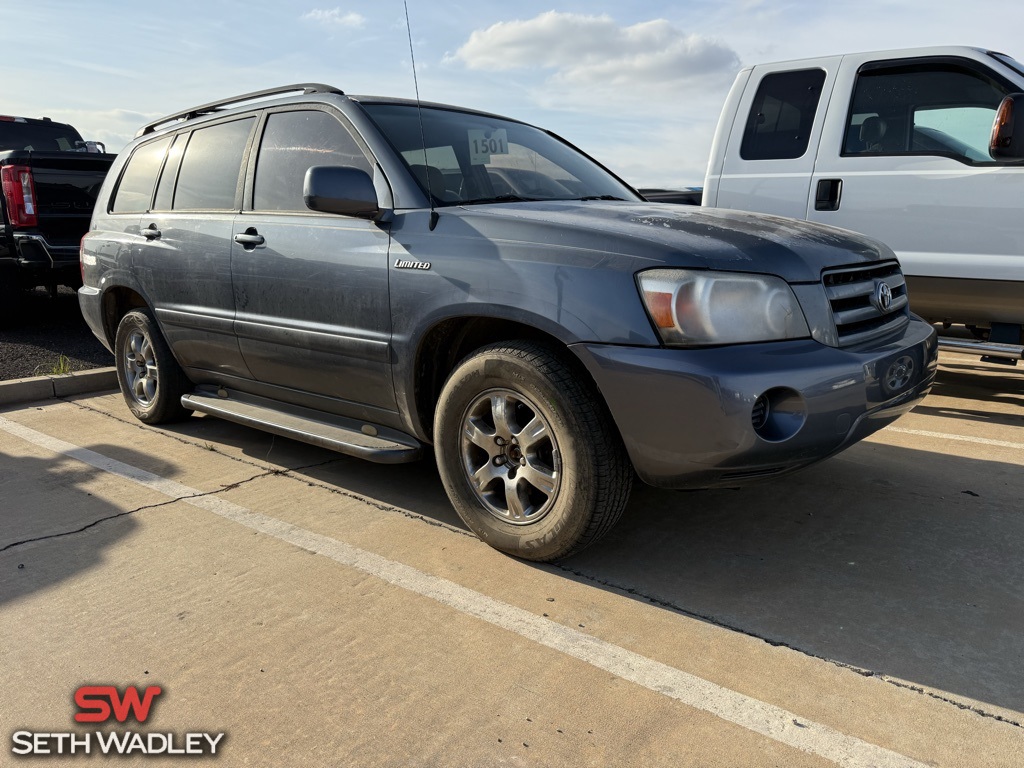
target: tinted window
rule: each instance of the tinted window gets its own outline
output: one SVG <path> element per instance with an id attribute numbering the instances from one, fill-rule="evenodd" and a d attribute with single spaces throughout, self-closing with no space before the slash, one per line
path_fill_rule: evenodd
<path id="1" fill-rule="evenodd" d="M 269 115 L 259 151 L 254 185 L 254 209 L 262 210 L 308 211 L 303 201 L 303 185 L 306 172 L 312 165 L 353 166 L 371 172 L 371 166 L 353 138 L 337 119 L 326 112 L 313 110 L 276 113 Z"/>
<path id="2" fill-rule="evenodd" d="M 231 210 L 235 207 L 236 193 L 241 163 L 254 119 L 249 118 L 195 130 L 192 134 L 181 162 L 173 204 L 174 210 L 191 209 Z"/>
<path id="3" fill-rule="evenodd" d="M 158 184 L 153 206 L 153 210 L 167 210 L 171 209 L 174 186 L 183 153 L 188 140 L 188 133 L 176 135 L 167 156 Z"/>
<path id="4" fill-rule="evenodd" d="M 149 209 L 154 186 L 167 148 L 170 143 L 170 137 L 141 145 L 134 150 L 121 177 L 111 210 L 115 213 L 136 212 L 143 212 Z"/>
<path id="5" fill-rule="evenodd" d="M 0 124 L 0 151 L 14 150 L 37 151 L 80 151 L 82 142 L 80 134 L 69 125 L 50 122 L 20 122 L 16 120 L 2 120 Z"/>
<path id="6" fill-rule="evenodd" d="M 996 109 L 1008 90 L 1005 86 L 981 72 L 951 62 L 936 62 L 893 66 L 869 65 L 858 74 L 844 140 L 844 155 L 871 154 L 931 154 L 951 156 L 966 162 L 991 161 L 987 148 Z"/>
<path id="7" fill-rule="evenodd" d="M 745 129 L 740 154 L 744 160 L 789 159 L 801 157 L 807 150 L 809 138 L 825 77 L 824 70 L 815 69 L 769 74 L 762 79 L 755 96 Z"/>

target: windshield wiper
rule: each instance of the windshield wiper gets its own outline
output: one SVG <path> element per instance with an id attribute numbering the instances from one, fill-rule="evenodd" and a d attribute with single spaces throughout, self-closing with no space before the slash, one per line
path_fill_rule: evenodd
<path id="1" fill-rule="evenodd" d="M 537 201 L 538 198 L 523 197 L 515 194 L 502 194 L 497 196 L 458 201 L 456 204 L 464 205 L 509 202 L 530 202 Z"/>
<path id="2" fill-rule="evenodd" d="M 592 195 L 575 198 L 581 201 L 601 200 L 614 201 L 624 201 L 624 198 L 619 197 L 607 194 L 601 195 Z"/>

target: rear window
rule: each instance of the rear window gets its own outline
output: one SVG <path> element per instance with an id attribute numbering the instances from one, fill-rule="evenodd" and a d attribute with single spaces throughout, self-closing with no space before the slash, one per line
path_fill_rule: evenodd
<path id="1" fill-rule="evenodd" d="M 229 210 L 236 207 L 236 195 L 242 161 L 255 118 L 248 118 L 194 130 L 189 140 L 182 159 L 173 202 L 173 210 Z"/>
<path id="2" fill-rule="evenodd" d="M 160 140 L 141 145 L 134 150 L 121 177 L 110 212 L 117 213 L 143 212 L 148 210 L 157 176 L 171 138 L 165 138 Z"/>
<path id="3" fill-rule="evenodd" d="M 82 136 L 70 125 L 48 122 L 21 122 L 6 119 L 0 121 L 0 151 L 20 150 L 45 152 L 60 151 L 83 151 Z"/>
<path id="4" fill-rule="evenodd" d="M 756 93 L 744 132 L 740 153 L 743 160 L 794 159 L 803 156 L 807 150 L 811 131 L 826 75 L 822 69 L 805 70 L 767 74 L 762 80 Z"/>

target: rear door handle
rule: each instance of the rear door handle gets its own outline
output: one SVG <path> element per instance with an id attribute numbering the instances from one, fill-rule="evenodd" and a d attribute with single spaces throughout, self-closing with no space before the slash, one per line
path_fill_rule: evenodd
<path id="1" fill-rule="evenodd" d="M 253 250 L 256 246 L 264 244 L 265 238 L 257 232 L 256 228 L 250 227 L 243 233 L 234 234 L 234 241 L 240 244 L 248 250 Z"/>
<path id="2" fill-rule="evenodd" d="M 147 228 L 142 230 L 141 233 L 147 240 L 152 240 L 157 239 L 161 237 L 161 232 L 154 224 L 150 224 Z"/>
<path id="3" fill-rule="evenodd" d="M 842 179 L 820 179 L 817 184 L 814 209 L 817 211 L 834 211 L 839 210 L 842 190 Z"/>

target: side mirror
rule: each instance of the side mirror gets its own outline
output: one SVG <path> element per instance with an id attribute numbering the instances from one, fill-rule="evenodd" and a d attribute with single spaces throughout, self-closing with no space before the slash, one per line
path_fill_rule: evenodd
<path id="1" fill-rule="evenodd" d="M 303 198 L 306 205 L 311 210 L 377 220 L 382 214 L 372 179 L 365 171 L 353 167 L 337 166 L 313 166 L 307 170 L 304 181 Z"/>
<path id="2" fill-rule="evenodd" d="M 998 160 L 1024 160 L 1024 93 L 1014 93 L 1006 96 L 1002 101 L 997 111 L 993 124 L 989 147 L 989 152 L 992 158 Z M 1018 114 L 1022 119 L 1022 127 L 1015 130 L 1014 122 Z"/>

